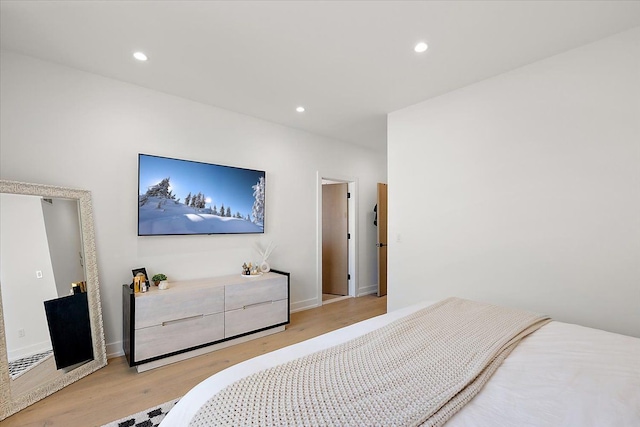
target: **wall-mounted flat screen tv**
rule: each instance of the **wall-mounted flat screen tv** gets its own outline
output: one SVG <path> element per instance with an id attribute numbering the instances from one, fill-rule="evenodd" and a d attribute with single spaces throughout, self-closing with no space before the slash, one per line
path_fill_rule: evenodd
<path id="1" fill-rule="evenodd" d="M 138 181 L 138 236 L 168 235 L 231 234 L 264 233 L 265 209 L 265 171 L 254 170 L 143 154 L 139 154 Z"/>

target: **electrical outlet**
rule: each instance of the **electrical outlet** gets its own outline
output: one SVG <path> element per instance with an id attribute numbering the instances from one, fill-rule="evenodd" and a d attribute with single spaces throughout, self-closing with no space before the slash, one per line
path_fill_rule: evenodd
<path id="1" fill-rule="evenodd" d="M 21 338 L 25 337 L 26 334 L 24 329 L 19 329 L 18 332 L 18 337 Z"/>
<path id="2" fill-rule="evenodd" d="M 40 279 L 43 278 L 43 274 L 42 271 L 36 271 L 36 278 Z"/>

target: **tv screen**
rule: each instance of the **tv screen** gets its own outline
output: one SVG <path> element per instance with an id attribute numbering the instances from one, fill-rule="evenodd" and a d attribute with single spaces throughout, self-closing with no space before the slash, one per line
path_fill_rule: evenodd
<path id="1" fill-rule="evenodd" d="M 138 236 L 169 235 L 228 234 L 264 233 L 265 207 L 265 171 L 260 171 L 143 154 L 139 154 L 138 181 Z"/>

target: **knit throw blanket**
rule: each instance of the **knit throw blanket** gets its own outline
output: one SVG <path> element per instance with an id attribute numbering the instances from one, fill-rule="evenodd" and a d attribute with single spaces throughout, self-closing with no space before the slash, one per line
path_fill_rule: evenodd
<path id="1" fill-rule="evenodd" d="M 259 425 L 271 426 L 440 426 L 474 397 L 520 340 L 550 321 L 547 316 L 455 298 L 449 298 L 352 340 L 248 376 L 230 385 L 216 394 L 199 410 L 189 424 L 194 427 Z"/>

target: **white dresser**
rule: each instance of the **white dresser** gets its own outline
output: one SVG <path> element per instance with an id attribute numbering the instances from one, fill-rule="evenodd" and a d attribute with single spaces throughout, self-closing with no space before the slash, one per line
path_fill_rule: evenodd
<path id="1" fill-rule="evenodd" d="M 134 293 L 128 285 L 123 285 L 123 348 L 130 366 L 136 366 L 140 372 L 249 340 L 284 330 L 290 319 L 289 300 L 289 273 L 271 271 L 261 276 L 248 278 L 240 275 L 235 275 L 170 283 L 169 289 L 161 290 L 154 286 L 147 293 Z"/>

